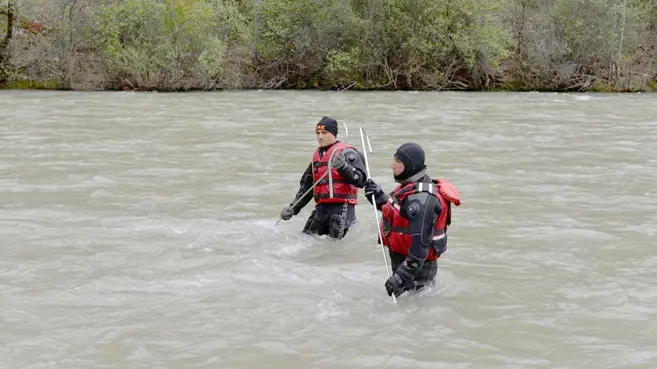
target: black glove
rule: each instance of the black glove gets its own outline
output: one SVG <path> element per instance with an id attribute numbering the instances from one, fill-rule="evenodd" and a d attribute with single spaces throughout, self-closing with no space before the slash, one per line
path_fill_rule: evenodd
<path id="1" fill-rule="evenodd" d="M 342 153 L 335 154 L 331 162 L 331 166 L 341 171 L 346 171 L 344 170 L 348 169 L 349 165 L 346 160 L 346 159 Z"/>
<path id="2" fill-rule="evenodd" d="M 378 204 L 384 198 L 384 194 L 382 189 L 375 182 L 370 179 L 368 179 L 365 183 L 364 187 L 365 191 L 365 195 L 368 201 L 372 204 L 374 200 Z"/>
<path id="3" fill-rule="evenodd" d="M 413 280 L 414 276 L 408 269 L 403 263 L 397 269 L 393 275 L 386 280 L 385 285 L 386 291 L 390 297 L 394 293 L 396 298 L 397 297 L 406 291 L 410 291 L 416 289 L 416 284 Z"/>
<path id="4" fill-rule="evenodd" d="M 291 206 L 287 206 L 283 208 L 280 214 L 280 218 L 284 220 L 289 220 L 294 214 L 294 210 Z"/>

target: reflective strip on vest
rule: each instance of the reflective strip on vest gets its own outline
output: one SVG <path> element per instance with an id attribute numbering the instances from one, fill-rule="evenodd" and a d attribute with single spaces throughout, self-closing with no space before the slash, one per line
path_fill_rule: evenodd
<path id="1" fill-rule="evenodd" d="M 434 194 L 436 193 L 436 189 L 433 183 L 429 183 L 419 182 L 417 186 L 417 192 L 428 192 L 432 194 Z"/>
<path id="2" fill-rule="evenodd" d="M 443 232 L 439 235 L 437 235 L 432 238 L 432 240 L 437 241 L 435 240 L 440 240 L 444 238 L 445 238 L 445 233 Z"/>
<path id="3" fill-rule="evenodd" d="M 394 201 L 392 196 L 391 195 L 388 199 L 388 202 L 392 204 L 398 211 L 401 211 L 401 209 L 400 205 L 396 202 Z"/>

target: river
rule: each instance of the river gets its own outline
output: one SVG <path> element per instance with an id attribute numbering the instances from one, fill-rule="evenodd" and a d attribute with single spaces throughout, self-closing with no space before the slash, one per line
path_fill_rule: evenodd
<path id="1" fill-rule="evenodd" d="M 256 91 L 205 93 L 61 92 L 0 91 L 0 343 L 1 369 L 74 368 L 220 368 L 225 369 L 300 368 L 508 368 L 657 368 L 657 254 L 654 243 L 657 232 L 657 96 L 648 94 L 333 92 Z M 325 114 L 347 124 L 348 136 L 341 123 L 338 137 L 361 148 L 359 126 L 369 134 L 373 150 L 368 155 L 373 178 L 388 192 L 394 188 L 390 165 L 395 148 L 406 141 L 424 146 L 429 174 L 449 180 L 459 188 L 464 204 L 454 210 L 447 251 L 440 260 L 437 284 L 426 292 L 400 297 L 395 305 L 382 286 L 387 276 L 375 226 L 374 212 L 361 191 L 357 225 L 340 241 L 300 234 L 312 204 L 291 220 L 276 224 L 281 208 L 292 201 L 302 173 L 316 147 L 314 124 Z"/>

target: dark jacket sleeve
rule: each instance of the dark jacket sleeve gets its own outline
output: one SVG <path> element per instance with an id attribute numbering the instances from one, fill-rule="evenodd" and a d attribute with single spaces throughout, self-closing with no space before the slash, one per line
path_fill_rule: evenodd
<path id="1" fill-rule="evenodd" d="M 354 148 L 348 147 L 341 152 L 344 156 L 347 164 L 345 169 L 338 169 L 338 170 L 348 184 L 350 184 L 360 188 L 363 188 L 367 179 L 367 173 L 365 161 L 363 154 Z"/>
<path id="2" fill-rule="evenodd" d="M 442 210 L 440 203 L 436 197 L 426 192 L 421 192 L 409 196 L 404 201 L 401 207 L 401 216 L 408 218 L 411 237 L 411 246 L 406 261 L 407 266 L 410 272 L 414 274 L 420 269 L 426 260 L 432 244 L 433 234 L 436 222 Z"/>
<path id="3" fill-rule="evenodd" d="M 293 209 L 296 216 L 313 198 L 313 192 L 309 191 L 305 196 L 302 195 L 311 188 L 314 182 L 312 172 L 312 163 L 310 163 L 302 175 L 300 181 L 300 187 L 291 205 L 298 200 L 300 201 L 295 205 Z"/>
<path id="4" fill-rule="evenodd" d="M 381 211 L 382 206 L 388 202 L 389 196 L 389 195 L 382 191 L 375 197 L 376 204 L 375 204 L 377 211 Z M 373 202 L 368 198 L 371 204 Z"/>

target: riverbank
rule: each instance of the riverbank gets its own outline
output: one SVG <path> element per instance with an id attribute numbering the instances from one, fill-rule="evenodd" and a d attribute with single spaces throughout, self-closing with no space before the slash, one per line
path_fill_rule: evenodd
<path id="1" fill-rule="evenodd" d="M 3 88 L 80 90 L 181 91 L 251 89 L 324 89 L 356 82 L 349 90 L 409 90 L 609 92 L 651 92 L 657 90 L 657 4 L 629 0 L 610 8 L 608 3 L 591 0 L 560 0 L 544 3 L 522 0 L 439 0 L 433 1 L 327 0 L 320 2 L 305 0 L 139 0 L 60 3 L 35 0 L 14 0 L 0 0 L 0 84 Z"/>
<path id="2" fill-rule="evenodd" d="M 594 93 L 648 93 L 657 92 L 657 82 L 651 81 L 641 89 L 629 88 L 618 88 L 612 84 L 603 82 L 592 85 L 589 89 L 582 89 L 528 88 L 521 86 L 504 86 L 483 88 L 478 90 L 459 88 L 423 89 L 417 89 L 413 90 L 405 89 L 377 88 L 366 88 L 359 84 L 353 86 L 340 89 L 333 86 L 329 86 L 302 88 L 291 88 L 287 87 L 269 88 L 271 90 L 315 90 L 340 92 L 345 91 L 369 91 L 373 92 L 380 91 L 456 91 L 479 92 L 548 92 L 571 93 L 581 92 Z M 0 90 L 41 90 L 64 91 L 90 91 L 87 89 L 78 90 L 68 87 L 62 87 L 61 81 L 43 81 L 15 80 L 0 86 Z M 115 88 L 91 89 L 91 91 L 120 91 L 143 92 L 197 92 L 210 91 L 261 90 L 261 87 L 230 88 L 184 88 L 174 89 L 164 88 L 160 89 L 156 88 L 148 88 L 123 86 L 119 88 Z"/>

